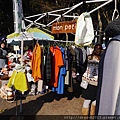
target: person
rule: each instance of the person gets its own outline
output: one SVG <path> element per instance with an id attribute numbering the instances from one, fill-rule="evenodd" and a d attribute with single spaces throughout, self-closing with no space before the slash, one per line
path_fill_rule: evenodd
<path id="1" fill-rule="evenodd" d="M 88 82 L 88 84 L 87 88 L 83 89 L 85 88 L 83 88 L 81 97 L 85 99 L 84 100 L 82 110 L 82 115 L 89 115 L 90 112 L 90 115 L 94 115 L 95 113 L 96 99 L 97 87 L 98 79 L 97 81 L 98 75 L 98 65 L 102 51 L 102 45 L 100 44 L 96 44 L 94 47 L 94 49 L 92 53 L 93 54 L 88 55 L 87 68 L 84 74 L 83 75 L 82 80 L 84 80 Z"/>
<path id="2" fill-rule="evenodd" d="M 31 46 L 29 46 L 27 50 L 24 54 L 24 55 L 26 58 L 31 60 L 32 58 L 33 47 Z"/>
<path id="3" fill-rule="evenodd" d="M 5 42 L 1 42 L 0 47 L 0 70 L 2 70 L 2 69 L 7 63 L 7 56 L 6 43 Z"/>
<path id="4" fill-rule="evenodd" d="M 96 114 L 94 115 L 120 115 L 120 18 L 119 18 L 110 22 L 107 26 L 105 30 L 105 33 L 109 40 L 107 43 L 106 49 L 105 50 L 101 58 L 99 66 L 98 84 L 98 88 L 96 102 Z"/>
<path id="5" fill-rule="evenodd" d="M 27 55 L 28 59 L 30 59 L 31 61 L 32 57 L 33 47 L 31 45 L 29 48 L 28 46 Z"/>

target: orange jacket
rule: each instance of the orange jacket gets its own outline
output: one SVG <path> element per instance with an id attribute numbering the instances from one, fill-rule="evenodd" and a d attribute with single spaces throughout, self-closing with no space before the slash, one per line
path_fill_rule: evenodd
<path id="1" fill-rule="evenodd" d="M 34 81 L 37 81 L 42 78 L 41 69 L 40 65 L 41 67 L 41 49 L 38 43 L 35 45 L 35 47 L 33 51 L 32 59 L 31 63 L 32 75 L 34 79 Z"/>
<path id="2" fill-rule="evenodd" d="M 58 87 L 58 83 L 59 73 L 60 67 L 64 65 L 62 55 L 62 53 L 59 47 L 57 45 L 56 47 L 52 46 L 51 45 L 50 50 L 52 54 L 52 79 L 51 79 L 49 84 L 55 87 Z"/>

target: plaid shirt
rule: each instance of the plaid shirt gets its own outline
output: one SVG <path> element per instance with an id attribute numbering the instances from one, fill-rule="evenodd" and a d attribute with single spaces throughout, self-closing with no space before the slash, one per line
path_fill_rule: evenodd
<path id="1" fill-rule="evenodd" d="M 51 74 L 52 70 L 50 69 L 52 69 L 51 62 L 51 53 L 49 49 L 46 57 L 46 81 L 50 81 L 51 79 Z"/>

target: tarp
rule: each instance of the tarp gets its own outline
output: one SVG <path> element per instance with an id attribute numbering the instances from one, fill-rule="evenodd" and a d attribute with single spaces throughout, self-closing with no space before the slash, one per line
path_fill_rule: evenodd
<path id="1" fill-rule="evenodd" d="M 20 34 L 16 33 L 13 33 L 7 36 L 7 43 L 10 43 L 14 41 L 22 41 L 20 40 L 26 41 L 35 39 L 40 40 L 38 39 L 42 40 L 40 39 L 47 40 L 54 40 L 54 36 L 51 35 L 37 28 L 30 28 L 29 30 L 25 31 L 25 32 Z"/>

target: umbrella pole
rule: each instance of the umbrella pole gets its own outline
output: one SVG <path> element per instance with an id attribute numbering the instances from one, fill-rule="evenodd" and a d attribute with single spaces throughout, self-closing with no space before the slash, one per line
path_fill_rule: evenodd
<path id="1" fill-rule="evenodd" d="M 23 65 L 23 45 L 24 43 L 22 38 L 21 43 L 21 65 Z"/>
<path id="2" fill-rule="evenodd" d="M 17 49 L 16 51 L 16 63 L 17 61 Z"/>
<path id="3" fill-rule="evenodd" d="M 23 65 L 23 43 L 24 45 L 23 39 L 21 39 L 21 65 Z M 22 113 L 22 99 L 20 99 L 20 113 Z M 21 97 L 21 94 L 20 95 Z"/>

